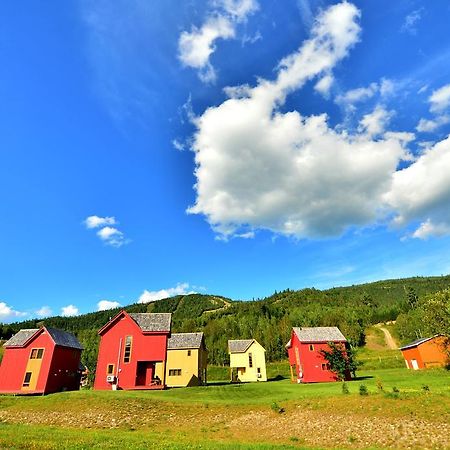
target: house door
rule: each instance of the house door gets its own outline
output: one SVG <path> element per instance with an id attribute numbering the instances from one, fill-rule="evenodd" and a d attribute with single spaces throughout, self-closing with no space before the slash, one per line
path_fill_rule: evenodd
<path id="1" fill-rule="evenodd" d="M 412 367 L 414 370 L 418 370 L 419 368 L 417 361 L 418 360 L 412 359 L 411 362 Z"/>
<path id="2" fill-rule="evenodd" d="M 138 361 L 137 363 L 136 382 L 136 386 L 147 386 L 151 384 L 153 377 L 155 364 L 153 362 L 145 361 Z"/>

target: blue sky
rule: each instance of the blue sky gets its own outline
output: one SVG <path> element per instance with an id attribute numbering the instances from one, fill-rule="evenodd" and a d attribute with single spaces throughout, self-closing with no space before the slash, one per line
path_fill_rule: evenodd
<path id="1" fill-rule="evenodd" d="M 162 2 L 138 0 L 70 0 L 63 2 L 28 2 L 26 8 L 12 1 L 1 2 L 0 17 L 0 322 L 59 314 L 70 315 L 188 292 L 219 294 L 236 299 L 253 299 L 287 288 L 328 287 L 396 277 L 450 273 L 450 74 L 449 3 L 444 0 L 335 2 L 322 0 L 166 0 Z"/>

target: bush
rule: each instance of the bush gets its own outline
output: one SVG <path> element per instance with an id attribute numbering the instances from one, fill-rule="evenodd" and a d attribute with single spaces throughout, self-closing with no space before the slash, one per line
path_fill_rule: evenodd
<path id="1" fill-rule="evenodd" d="M 359 387 L 359 393 L 361 396 L 365 396 L 369 395 L 369 393 L 366 385 L 365 384 L 361 384 Z"/>
<path id="2" fill-rule="evenodd" d="M 342 393 L 346 395 L 349 394 L 349 389 L 347 383 L 343 382 L 342 385 Z"/>
<path id="3" fill-rule="evenodd" d="M 272 402 L 271 407 L 272 410 L 277 413 L 281 414 L 285 412 L 285 410 L 284 408 L 279 406 L 276 402 Z"/>
<path id="4" fill-rule="evenodd" d="M 376 381 L 376 385 L 379 392 L 383 392 L 384 389 L 383 386 L 381 379 L 377 379 Z"/>

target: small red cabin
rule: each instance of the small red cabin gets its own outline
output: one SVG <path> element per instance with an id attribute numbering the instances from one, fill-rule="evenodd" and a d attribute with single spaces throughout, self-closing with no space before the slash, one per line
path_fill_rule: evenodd
<path id="1" fill-rule="evenodd" d="M 127 390 L 136 389 L 161 389 L 165 387 L 166 382 L 165 378 L 167 354 L 167 345 L 171 327 L 171 313 L 129 313 L 122 311 L 98 331 L 101 337 L 99 349 L 94 388 L 100 390 L 123 389 Z"/>
<path id="2" fill-rule="evenodd" d="M 45 394 L 69 390 L 78 390 L 80 386 L 80 378 L 81 374 L 79 370 L 81 355 L 83 348 L 77 339 L 73 334 L 60 330 L 47 327 L 43 327 L 39 329 L 22 329 L 3 344 L 5 350 L 0 368 L 0 393 L 27 394 Z"/>
<path id="3" fill-rule="evenodd" d="M 443 367 L 450 363 L 449 355 L 450 347 L 450 339 L 442 335 L 437 335 L 432 337 L 418 339 L 400 348 L 406 363 L 407 368 L 414 370 L 437 367 Z"/>
<path id="4" fill-rule="evenodd" d="M 291 334 L 291 338 L 286 346 L 290 363 L 291 377 L 292 382 L 303 383 L 337 381 L 337 377 L 335 373 L 331 371 L 328 363 L 320 352 L 323 350 L 330 351 L 329 343 L 332 342 L 346 346 L 347 340 L 337 327 L 294 327 Z M 346 379 L 351 379 L 350 373 Z"/>

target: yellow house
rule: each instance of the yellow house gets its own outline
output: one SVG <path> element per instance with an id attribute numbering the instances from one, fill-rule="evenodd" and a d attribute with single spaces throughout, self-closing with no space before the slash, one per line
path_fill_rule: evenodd
<path id="1" fill-rule="evenodd" d="M 180 387 L 206 385 L 207 379 L 207 351 L 203 333 L 175 333 L 168 339 L 166 373 L 166 383 L 168 387 Z"/>
<path id="2" fill-rule="evenodd" d="M 267 381 L 265 358 L 265 349 L 254 339 L 250 339 L 246 340 L 229 340 L 228 344 L 230 359 L 230 363 L 231 381 L 249 382 L 262 381 Z"/>

